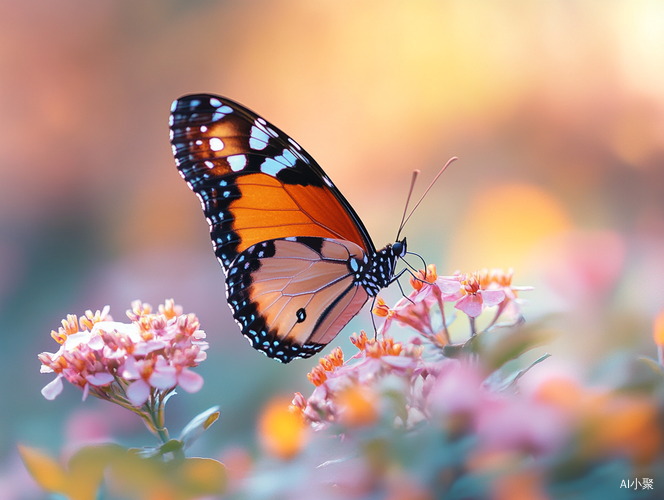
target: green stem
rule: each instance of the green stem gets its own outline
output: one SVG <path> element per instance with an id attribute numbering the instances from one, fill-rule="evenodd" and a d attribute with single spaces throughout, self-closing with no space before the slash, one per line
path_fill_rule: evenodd
<path id="1" fill-rule="evenodd" d="M 449 332 L 446 321 L 445 313 L 444 308 L 444 302 L 442 301 L 442 297 L 437 294 L 436 295 L 436 296 L 439 307 L 441 313 L 443 326 L 443 330 L 446 342 L 449 344 L 451 343 Z"/>
<path id="2" fill-rule="evenodd" d="M 493 319 L 490 323 L 485 329 L 485 331 L 490 329 L 497 321 L 506 307 L 508 301 L 506 298 L 499 306 Z"/>

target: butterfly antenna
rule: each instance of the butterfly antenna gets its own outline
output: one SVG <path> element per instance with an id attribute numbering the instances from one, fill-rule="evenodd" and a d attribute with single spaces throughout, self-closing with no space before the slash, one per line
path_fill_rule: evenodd
<path id="1" fill-rule="evenodd" d="M 451 157 L 447 162 L 442 168 L 430 184 L 421 197 L 408 216 L 403 221 L 400 227 L 399 234 L 403 228 L 413 214 L 414 212 L 421 203 L 426 195 L 430 190 L 438 179 L 450 164 L 454 161 L 458 159 L 457 157 Z M 409 194 L 409 200 L 410 198 L 410 192 Z M 412 185 L 411 190 L 412 192 Z"/>
<path id="2" fill-rule="evenodd" d="M 409 203 L 414 187 L 417 178 L 420 172 L 419 170 L 415 169 L 413 172 L 411 180 L 411 184 L 409 189 L 407 198 L 399 228 L 395 241 L 398 241 L 401 231 L 405 224 L 406 215 L 408 208 Z"/>

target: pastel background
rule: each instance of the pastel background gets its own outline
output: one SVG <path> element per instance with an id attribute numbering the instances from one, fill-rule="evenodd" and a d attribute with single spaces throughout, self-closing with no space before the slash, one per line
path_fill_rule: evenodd
<path id="1" fill-rule="evenodd" d="M 197 395 L 182 393 L 168 403 L 167 425 L 176 433 L 194 414 L 219 403 L 222 417 L 196 452 L 222 459 L 256 449 L 255 427 L 262 407 L 273 398 L 311 390 L 305 376 L 315 359 L 283 366 L 252 351 L 238 332 L 224 298 L 223 274 L 214 257 L 198 201 L 178 176 L 168 142 L 169 103 L 184 93 L 211 92 L 237 99 L 290 134 L 316 158 L 362 217 L 378 248 L 394 240 L 412 169 L 422 170 L 418 194 L 451 156 L 460 157 L 442 177 L 406 227 L 409 248 L 437 265 L 441 275 L 487 267 L 514 267 L 516 285 L 535 285 L 525 310 L 528 321 L 545 317 L 558 336 L 550 347 L 551 364 L 605 383 L 611 358 L 653 353 L 650 320 L 664 305 L 664 5 L 657 1 L 516 1 L 493 3 L 466 1 L 175 1 L 1 1 L 0 8 L 0 493 L 2 499 L 43 498 L 24 473 L 15 448 L 18 442 L 58 453 L 83 441 L 114 439 L 132 447 L 155 444 L 138 419 L 93 400 L 82 403 L 80 392 L 70 386 L 52 403 L 38 392 L 52 377 L 39 374 L 38 352 L 57 350 L 49 334 L 65 315 L 110 305 L 113 317 L 120 320 L 134 298 L 156 305 L 169 297 L 199 317 L 210 342 L 209 358 L 198 370 L 207 382 Z M 349 349 L 348 334 L 371 325 L 367 307 L 332 344 Z M 399 290 L 384 294 L 394 302 Z"/>

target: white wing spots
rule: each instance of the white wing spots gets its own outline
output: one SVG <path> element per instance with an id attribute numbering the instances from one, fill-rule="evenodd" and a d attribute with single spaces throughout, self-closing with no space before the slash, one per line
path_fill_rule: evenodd
<path id="1" fill-rule="evenodd" d="M 200 140 L 196 140 L 195 143 L 197 146 L 201 146 L 202 145 L 202 141 Z"/>
<path id="2" fill-rule="evenodd" d="M 263 119 L 264 118 L 258 117 L 256 121 L 263 125 L 265 125 L 268 123 Z"/>
<path id="3" fill-rule="evenodd" d="M 301 148 L 298 143 L 291 138 L 289 136 L 288 140 L 299 152 L 301 149 Z"/>
<path id="4" fill-rule="evenodd" d="M 289 150 L 288 149 L 284 149 L 281 157 L 279 158 L 283 158 L 286 163 L 291 167 L 295 165 L 297 159 L 296 158 L 294 154 Z"/>
<path id="5" fill-rule="evenodd" d="M 215 98 L 210 98 L 210 102 L 209 100 L 210 105 L 216 108 L 220 107 L 222 104 L 223 103 L 219 100 Z"/>
<path id="6" fill-rule="evenodd" d="M 169 133 L 169 139 L 172 141 L 174 137 L 174 133 L 173 130 L 170 130 Z"/>
<path id="7" fill-rule="evenodd" d="M 330 188 L 334 187 L 333 183 L 331 181 L 327 176 L 324 176 L 322 177 L 324 181 Z"/>
<path id="8" fill-rule="evenodd" d="M 177 149 L 175 145 L 172 145 L 172 149 L 173 155 L 177 155 Z"/>
<path id="9" fill-rule="evenodd" d="M 205 161 L 205 166 L 206 166 L 210 169 L 214 168 L 214 166 L 215 166 L 213 162 L 209 161 Z"/>
<path id="10" fill-rule="evenodd" d="M 195 100 L 190 101 L 189 105 L 191 109 L 198 107 L 201 103 L 199 100 L 193 99 Z"/>
<path id="11" fill-rule="evenodd" d="M 169 126 L 173 126 L 174 122 L 174 118 L 171 114 L 169 117 Z"/>
<path id="12" fill-rule="evenodd" d="M 207 132 L 208 130 L 208 128 L 204 125 L 200 127 L 200 132 L 203 133 Z"/>
<path id="13" fill-rule="evenodd" d="M 227 161 L 232 171 L 237 172 L 242 170 L 246 167 L 247 159 L 245 155 L 234 155 L 226 158 Z"/>
<path id="14" fill-rule="evenodd" d="M 180 165 L 180 160 L 176 158 L 175 159 L 175 163 L 178 168 Z M 184 179 L 184 174 L 183 177 Z"/>
<path id="15" fill-rule="evenodd" d="M 277 173 L 287 167 L 280 163 L 275 159 L 271 158 L 267 158 L 261 165 L 261 171 L 271 176 L 276 177 Z"/>
<path id="16" fill-rule="evenodd" d="M 310 161 L 299 151 L 297 149 L 289 148 L 288 151 L 301 161 L 307 164 L 310 164 Z M 289 138 L 290 142 L 295 142 L 293 141 Z"/>
<path id="17" fill-rule="evenodd" d="M 287 237 L 283 239 L 286 241 L 293 242 L 294 242 L 298 241 L 296 237 Z"/>
<path id="18" fill-rule="evenodd" d="M 174 100 L 171 105 L 171 112 L 173 112 L 177 109 L 178 101 L 179 100 Z"/>
<path id="19" fill-rule="evenodd" d="M 264 149 L 267 145 L 269 140 L 269 136 L 265 131 L 260 128 L 256 126 L 252 126 L 251 131 L 251 137 L 249 141 L 250 147 L 255 150 L 260 150 Z"/>
<path id="20" fill-rule="evenodd" d="M 220 151 L 224 148 L 224 144 L 222 140 L 216 137 L 212 137 L 209 141 L 210 148 L 214 151 Z"/>
<path id="21" fill-rule="evenodd" d="M 228 106 L 221 106 L 223 107 L 218 108 L 212 116 L 211 119 L 212 122 L 218 121 L 222 119 L 228 114 L 232 113 L 233 109 Z"/>
<path id="22" fill-rule="evenodd" d="M 269 127 L 266 127 L 267 132 L 273 137 L 276 138 L 278 138 L 278 133 Z"/>

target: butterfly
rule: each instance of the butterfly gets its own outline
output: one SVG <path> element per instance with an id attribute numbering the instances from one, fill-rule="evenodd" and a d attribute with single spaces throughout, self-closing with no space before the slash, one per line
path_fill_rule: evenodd
<path id="1" fill-rule="evenodd" d="M 199 199 L 207 221 L 215 254 L 225 273 L 227 301 L 237 324 L 251 346 L 270 357 L 285 363 L 297 358 L 307 358 L 321 351 L 362 308 L 366 302 L 394 281 L 397 261 L 406 255 L 406 238 L 377 250 L 359 216 L 318 164 L 296 141 L 255 113 L 238 103 L 224 97 L 208 94 L 182 96 L 173 102 L 169 121 L 172 150 L 179 173 Z"/>

